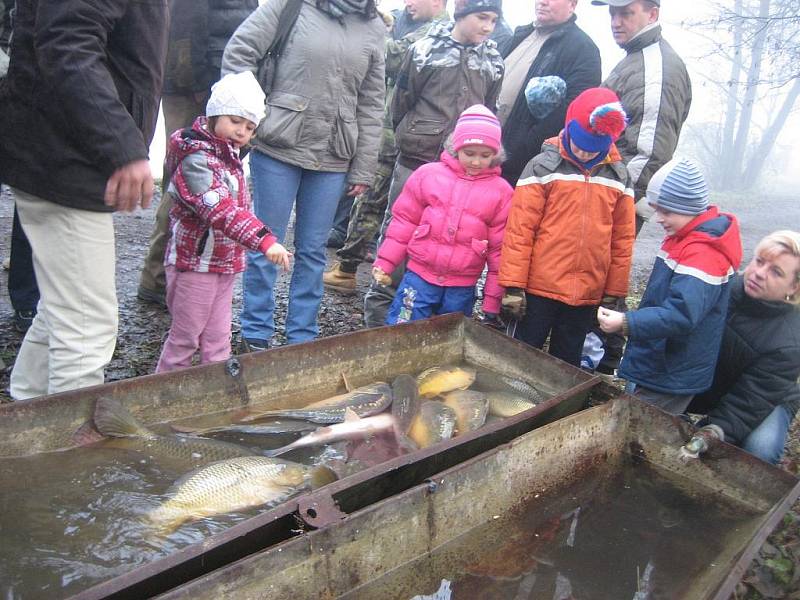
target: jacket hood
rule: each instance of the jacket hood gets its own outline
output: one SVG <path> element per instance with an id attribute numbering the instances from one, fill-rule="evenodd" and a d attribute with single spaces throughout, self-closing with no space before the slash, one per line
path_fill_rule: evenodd
<path id="1" fill-rule="evenodd" d="M 661 25 L 657 25 L 651 29 L 636 36 L 627 43 L 622 46 L 623 50 L 628 54 L 634 53 L 640 51 L 644 48 L 658 42 L 662 39 L 662 30 Z"/>
<path id="2" fill-rule="evenodd" d="M 208 118 L 204 116 L 198 116 L 191 127 L 177 130 L 171 134 L 169 141 L 165 163 L 165 171 L 171 176 L 182 160 L 188 155 L 200 151 L 212 153 L 218 156 L 224 161 L 241 165 L 241 160 L 237 151 L 226 141 L 213 135 L 208 128 Z"/>
<path id="3" fill-rule="evenodd" d="M 687 243 L 691 243 L 695 239 L 713 247 L 727 258 L 734 270 L 739 268 L 743 254 L 738 220 L 733 214 L 721 213 L 717 207 L 712 205 L 703 213 L 698 216 L 673 235 L 678 240 L 685 238 Z"/>
<path id="4" fill-rule="evenodd" d="M 562 160 L 566 160 L 582 169 L 581 165 L 576 164 L 566 152 L 561 139 L 561 132 L 559 135 L 549 138 L 545 141 L 542 147 L 542 151 L 553 155 L 557 154 Z M 603 165 L 610 165 L 614 163 L 619 163 L 622 159 L 620 153 L 613 142 L 606 157 L 603 161 L 592 167 L 591 171 Z"/>
<path id="5" fill-rule="evenodd" d="M 492 167 L 474 176 L 467 174 L 457 157 L 452 156 L 449 152 L 443 151 L 439 159 L 458 176 L 461 178 L 469 180 L 477 180 L 488 179 L 500 175 L 501 171 L 501 167 L 499 166 Z"/>

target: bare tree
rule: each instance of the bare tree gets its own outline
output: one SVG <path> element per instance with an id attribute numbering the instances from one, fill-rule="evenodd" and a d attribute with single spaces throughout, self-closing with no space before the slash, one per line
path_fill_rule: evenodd
<path id="1" fill-rule="evenodd" d="M 718 190 L 750 189 L 757 183 L 777 139 L 800 96 L 800 0 L 734 0 L 732 5 L 718 5 L 715 18 L 700 24 L 711 32 L 708 38 L 714 42 L 714 53 L 729 63 L 728 79 L 722 82 L 712 74 L 708 80 L 719 89 L 724 99 L 724 112 L 718 125 L 719 132 L 711 137 L 716 143 L 700 149 Z M 764 110 L 766 103 L 771 103 L 770 110 Z"/>

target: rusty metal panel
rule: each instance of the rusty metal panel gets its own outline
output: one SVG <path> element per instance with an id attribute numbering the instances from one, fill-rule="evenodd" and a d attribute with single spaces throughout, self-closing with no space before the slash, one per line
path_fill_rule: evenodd
<path id="1" fill-rule="evenodd" d="M 624 460 L 648 461 L 663 469 L 678 470 L 690 485 L 712 497 L 719 492 L 757 516 L 746 521 L 743 530 L 726 538 L 721 554 L 709 557 L 701 575 L 670 597 L 695 600 L 727 598 L 758 545 L 800 494 L 800 485 L 795 478 L 765 463 L 749 460 L 740 449 L 725 447 L 701 461 L 680 462 L 676 449 L 685 441 L 683 425 L 676 419 L 623 394 L 613 401 L 557 421 L 442 472 L 412 488 L 353 513 L 342 520 L 246 558 L 163 595 L 164 600 L 219 598 L 253 599 L 312 598 L 408 598 L 409 589 L 389 585 L 370 588 L 369 583 L 425 555 L 427 568 L 415 574 L 415 589 L 435 589 L 443 572 L 447 573 L 455 557 L 446 552 L 430 555 L 434 550 L 527 500 L 557 493 L 593 469 L 615 470 Z"/>
<path id="2" fill-rule="evenodd" d="M 552 397 L 534 408 L 509 419 L 495 421 L 474 432 L 370 468 L 324 488 L 324 495 L 307 494 L 238 524 L 198 544 L 93 587 L 75 596 L 81 600 L 99 598 L 139 598 L 154 595 L 299 535 L 298 515 L 303 515 L 309 526 L 321 526 L 409 489 L 433 475 L 584 406 L 588 394 L 600 380 L 459 315 L 449 315 L 398 326 L 373 329 L 232 358 L 227 362 L 196 367 L 182 371 L 141 377 L 0 407 L 0 456 L 13 456 L 73 447 L 73 433 L 89 421 L 96 399 L 110 396 L 120 401 L 144 424 L 150 425 L 251 407 L 272 408 L 302 405 L 343 391 L 342 373 L 353 387 L 377 380 L 389 381 L 401 373 L 417 373 L 431 366 L 464 361 L 524 380 L 543 388 Z"/>

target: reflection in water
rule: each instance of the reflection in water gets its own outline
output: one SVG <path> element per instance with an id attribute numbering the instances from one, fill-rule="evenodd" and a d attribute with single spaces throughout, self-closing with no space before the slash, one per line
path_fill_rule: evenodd
<path id="1" fill-rule="evenodd" d="M 582 481 L 549 497 L 535 497 L 513 512 L 471 530 L 431 552 L 346 595 L 361 600 L 394 598 L 405 599 L 434 593 L 442 580 L 450 581 L 453 600 L 535 599 L 558 600 L 586 599 L 631 600 L 671 600 L 684 597 L 690 584 L 706 571 L 726 568 L 708 561 L 752 528 L 741 526 L 755 518 L 738 507 L 728 506 L 720 496 L 691 487 L 689 482 L 661 472 L 645 464 L 627 467 L 611 477 L 607 472 L 589 473 Z"/>

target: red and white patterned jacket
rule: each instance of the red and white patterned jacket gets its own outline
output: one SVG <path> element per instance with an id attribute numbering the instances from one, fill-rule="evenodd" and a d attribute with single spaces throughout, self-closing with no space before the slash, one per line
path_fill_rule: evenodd
<path id="1" fill-rule="evenodd" d="M 170 213 L 170 227 L 171 235 L 166 251 L 164 265 L 173 265 L 180 271 L 212 272 L 229 274 L 242 272 L 245 266 L 244 248 L 263 252 L 278 240 L 267 227 L 251 211 L 251 202 L 238 152 L 226 141 L 216 137 L 209 131 L 207 118 L 201 116 L 196 119 L 192 127 L 176 131 L 170 137 L 165 164 L 165 175 L 169 173 L 170 183 L 167 192 L 174 199 Z"/>

